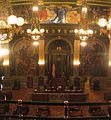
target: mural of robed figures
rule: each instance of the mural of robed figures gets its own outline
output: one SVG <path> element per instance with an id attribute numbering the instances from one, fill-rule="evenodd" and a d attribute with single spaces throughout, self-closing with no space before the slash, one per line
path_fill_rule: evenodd
<path id="1" fill-rule="evenodd" d="M 77 24 L 80 20 L 80 15 L 77 10 L 79 10 L 71 7 L 72 6 L 56 6 L 50 5 L 48 6 L 40 6 L 39 8 L 39 12 L 38 10 L 37 15 L 39 18 L 41 23 L 47 23 L 45 24 L 52 23 L 72 23 Z M 27 22 L 27 23 L 31 23 L 32 17 L 33 15 L 32 10 L 32 6 L 16 6 L 12 9 L 14 9 L 14 13 L 18 15 L 18 16 L 22 16 Z"/>
<path id="2" fill-rule="evenodd" d="M 27 75 L 37 75 L 37 62 L 38 64 L 37 60 L 38 56 L 37 51 L 32 44 L 32 42 L 26 39 L 24 39 L 22 40 L 17 42 L 17 43 L 13 45 L 13 49 L 10 57 L 11 57 L 12 60 L 10 61 L 12 61 L 11 66 L 11 75 L 24 75 L 22 76 Z"/>
<path id="3" fill-rule="evenodd" d="M 81 48 L 81 60 L 80 71 L 80 75 L 85 75 L 100 76 L 105 76 L 107 73 L 107 55 L 105 55 L 105 52 L 103 47 L 96 41 L 92 42 L 88 42 L 87 45 L 88 46 L 82 47 Z"/>
<path id="4" fill-rule="evenodd" d="M 76 10 L 68 9 L 65 7 L 60 7 L 50 8 L 50 7 L 46 9 L 41 9 L 38 14 L 39 14 L 39 15 L 41 22 L 48 23 L 72 23 L 77 24 L 80 20 L 80 15 Z"/>

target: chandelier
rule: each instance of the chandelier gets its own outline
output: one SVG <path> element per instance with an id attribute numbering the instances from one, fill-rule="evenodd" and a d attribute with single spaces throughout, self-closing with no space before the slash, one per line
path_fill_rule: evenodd
<path id="1" fill-rule="evenodd" d="M 105 26 L 109 29 L 111 29 L 111 16 L 108 20 L 108 21 L 104 18 L 100 18 L 98 21 L 98 25 L 101 27 L 105 27 Z"/>
<path id="2" fill-rule="evenodd" d="M 110 9 L 108 17 L 106 17 L 104 16 L 99 19 L 97 23 L 100 27 L 106 27 L 109 31 L 111 28 L 111 11 Z"/>
<path id="3" fill-rule="evenodd" d="M 41 28 L 40 24 L 39 13 L 39 6 L 37 2 L 38 1 L 34 1 L 33 7 L 32 11 L 33 9 L 33 17 L 31 27 L 30 29 L 27 29 L 27 33 L 31 36 L 32 39 L 34 40 L 33 45 L 38 45 L 38 43 L 39 45 L 38 40 L 43 37 L 44 30 L 45 29 Z"/>
<path id="4" fill-rule="evenodd" d="M 105 15 L 99 18 L 99 21 L 98 19 L 97 23 L 100 27 L 100 31 L 101 29 L 100 34 L 102 33 L 107 34 L 108 34 L 108 37 L 111 38 L 111 9 L 109 9 L 109 13 L 108 14 L 107 13 L 105 17 Z"/>
<path id="5" fill-rule="evenodd" d="M 18 26 L 22 26 L 24 23 L 24 19 L 22 17 L 18 17 L 18 18 L 14 15 L 12 13 L 12 8 L 9 2 L 9 0 L 2 0 L 2 2 L 0 4 L 0 44 L 4 44 L 10 42 L 12 39 L 16 31 L 16 27 Z M 11 12 L 12 15 L 9 16 L 9 12 Z M 10 7 L 10 11 L 9 9 Z"/>
<path id="6" fill-rule="evenodd" d="M 88 24 L 87 13 L 88 11 L 87 4 L 86 0 L 84 0 L 82 4 L 80 18 L 79 28 L 74 30 L 74 33 L 78 36 L 80 40 L 88 40 L 89 37 L 92 36 L 93 32 L 94 31 L 90 29 Z"/>
<path id="7" fill-rule="evenodd" d="M 74 33 L 75 31 L 76 35 L 77 33 L 81 41 L 82 40 L 88 40 L 89 36 L 92 36 L 93 32 L 93 30 L 89 29 L 79 28 L 81 29 L 75 29 Z"/>

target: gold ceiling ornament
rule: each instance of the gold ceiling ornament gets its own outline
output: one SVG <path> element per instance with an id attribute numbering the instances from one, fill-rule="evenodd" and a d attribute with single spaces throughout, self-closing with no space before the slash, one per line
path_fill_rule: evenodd
<path id="1" fill-rule="evenodd" d="M 27 33 L 30 35 L 33 40 L 34 40 L 33 45 L 38 45 L 38 40 L 42 37 L 43 37 L 44 30 L 45 29 L 41 28 L 40 24 L 39 11 L 39 7 L 40 7 L 38 3 L 39 2 L 35 0 L 33 3 L 33 9 L 32 7 L 33 12 L 32 23 L 31 24 L 31 28 L 27 29 Z"/>
<path id="2" fill-rule="evenodd" d="M 88 40 L 89 37 L 92 36 L 93 32 L 93 30 L 89 28 L 88 19 L 87 17 L 88 13 L 87 1 L 85 0 L 83 2 L 82 0 L 81 12 L 80 17 L 80 21 L 78 27 L 78 29 L 75 29 L 74 32 L 79 38 L 79 39 L 84 41 Z"/>
<path id="3" fill-rule="evenodd" d="M 40 6 L 44 5 L 44 1 L 42 0 L 38 0 L 38 5 Z"/>
<path id="4" fill-rule="evenodd" d="M 77 6 L 82 6 L 83 0 L 77 0 L 76 3 Z"/>
<path id="5" fill-rule="evenodd" d="M 18 17 L 18 18 L 14 15 L 13 14 L 12 8 L 10 3 L 9 0 L 2 0 L 2 2 L 0 2 L 0 44 L 4 44 L 10 42 L 12 39 L 16 31 L 17 33 L 18 31 L 19 30 L 15 28 L 18 26 L 22 26 L 24 23 L 24 19 L 22 17 Z M 10 16 L 8 15 L 11 14 Z"/>

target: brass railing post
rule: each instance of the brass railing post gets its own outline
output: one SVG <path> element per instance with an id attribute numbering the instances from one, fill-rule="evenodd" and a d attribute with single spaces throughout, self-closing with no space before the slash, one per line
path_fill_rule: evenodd
<path id="1" fill-rule="evenodd" d="M 64 119 L 68 119 L 68 101 L 64 101 Z"/>
<path id="2" fill-rule="evenodd" d="M 19 120 L 23 120 L 20 118 L 23 116 L 22 113 L 22 100 L 20 99 L 19 98 L 18 103 L 19 115 Z"/>

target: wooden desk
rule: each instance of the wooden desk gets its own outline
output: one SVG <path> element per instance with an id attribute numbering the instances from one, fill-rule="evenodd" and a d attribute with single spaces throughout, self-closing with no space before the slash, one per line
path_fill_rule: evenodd
<path id="1" fill-rule="evenodd" d="M 72 96 L 73 100 L 71 101 L 74 101 L 74 98 L 76 102 L 79 101 L 77 102 L 81 101 L 82 103 L 82 101 L 81 98 L 82 100 L 84 96 L 84 101 L 83 102 L 85 102 L 87 98 L 87 94 L 85 93 L 70 93 L 72 92 L 68 93 L 70 92 L 66 93 L 68 92 L 64 93 L 66 92 L 56 93 L 45 93 L 41 92 L 43 93 L 32 93 L 31 96 L 31 100 L 37 100 L 35 101 L 40 100 L 44 101 L 45 99 L 45 102 L 47 97 L 47 101 L 52 102 L 60 102 L 69 101 L 70 96 Z M 77 95 L 77 100 L 76 98 Z"/>

